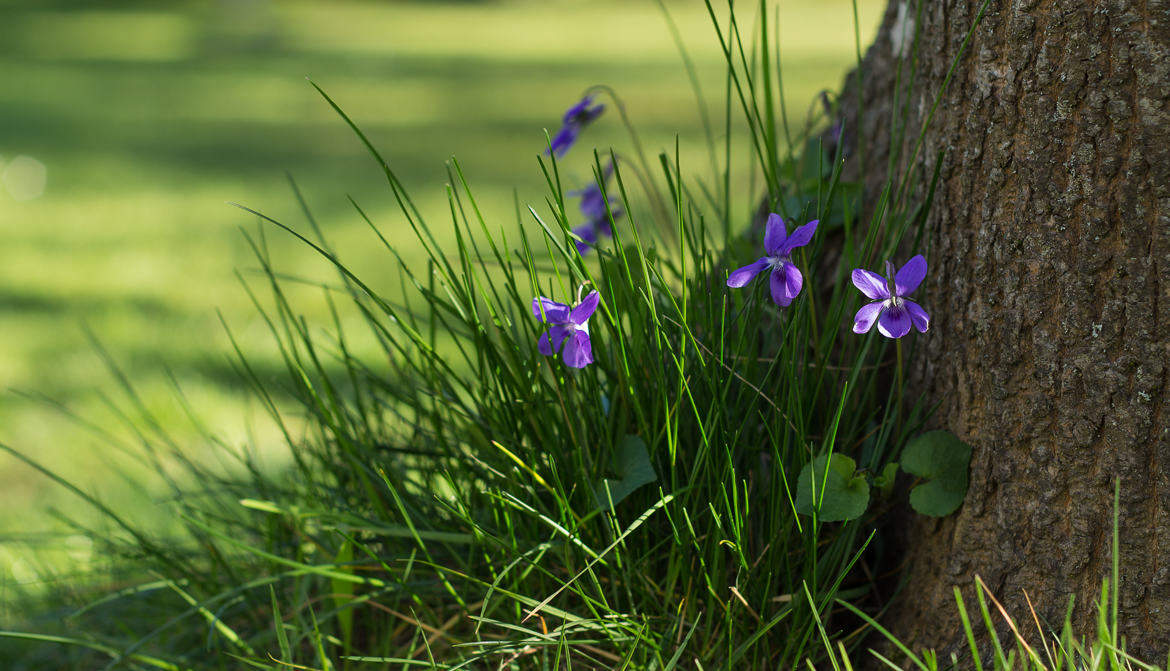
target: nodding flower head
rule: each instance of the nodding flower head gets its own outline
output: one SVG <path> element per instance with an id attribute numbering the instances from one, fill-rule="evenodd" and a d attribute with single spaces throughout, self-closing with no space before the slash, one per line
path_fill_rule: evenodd
<path id="1" fill-rule="evenodd" d="M 576 243 L 578 253 L 584 254 L 597 243 L 602 235 L 612 238 L 611 213 L 614 220 L 624 213 L 617 205 L 615 198 L 605 198 L 602 193 L 601 185 L 607 182 L 614 169 L 611 161 L 603 171 L 601 184 L 594 183 L 583 189 L 570 192 L 566 195 L 581 197 L 580 206 L 581 212 L 589 219 L 586 223 L 571 229 L 581 240 Z"/>
<path id="2" fill-rule="evenodd" d="M 550 147 L 546 149 L 545 154 L 554 154 L 559 158 L 563 157 L 573 145 L 582 129 L 601 115 L 606 107 L 602 104 L 590 107 L 594 96 L 590 94 L 568 109 L 564 114 L 562 127 L 550 142 Z"/>
<path id="3" fill-rule="evenodd" d="M 538 343 L 538 349 L 542 355 L 551 356 L 561 349 L 565 364 L 574 368 L 583 368 L 593 362 L 588 321 L 598 306 L 600 299 L 598 291 L 593 291 L 575 306 L 566 305 L 541 296 L 533 299 L 532 308 L 535 317 L 551 326 L 541 337 Z"/>
<path id="4" fill-rule="evenodd" d="M 892 262 L 886 261 L 886 277 L 864 269 L 855 269 L 852 273 L 852 282 L 864 295 L 874 301 L 861 307 L 856 313 L 853 331 L 858 334 L 867 333 L 876 321 L 881 334 L 890 338 L 900 338 L 908 334 L 912 326 L 924 334 L 929 328 L 930 316 L 916 303 L 905 297 L 917 289 L 927 272 L 927 264 L 923 256 L 917 255 L 911 259 L 895 273 L 895 267 Z"/>
<path id="5" fill-rule="evenodd" d="M 769 215 L 766 226 L 764 244 L 766 255 L 753 263 L 733 271 L 728 277 L 727 286 L 734 288 L 743 287 L 759 273 L 767 269 L 771 269 L 770 286 L 772 299 L 779 307 L 787 307 L 800 292 L 803 282 L 802 273 L 790 259 L 793 249 L 807 245 L 811 240 L 819 223 L 817 219 L 797 228 L 789 236 L 781 216 L 774 213 Z"/>

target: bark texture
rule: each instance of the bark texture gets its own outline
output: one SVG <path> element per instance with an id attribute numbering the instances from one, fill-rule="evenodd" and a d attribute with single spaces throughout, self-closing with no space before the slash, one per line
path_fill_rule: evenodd
<path id="1" fill-rule="evenodd" d="M 934 317 L 930 332 L 915 342 L 911 389 L 941 405 L 931 424 L 954 432 L 974 447 L 970 488 L 962 508 L 948 519 L 908 521 L 912 569 L 888 625 L 916 649 L 930 646 L 945 654 L 965 649 L 951 586 L 961 586 L 971 607 L 975 574 L 980 575 L 1036 645 L 1038 637 L 1022 592 L 1026 589 L 1038 616 L 1059 627 L 1070 595 L 1077 596 L 1074 623 L 1078 635 L 1095 635 L 1095 601 L 1110 567 L 1113 480 L 1121 480 L 1121 563 L 1120 626 L 1131 652 L 1148 662 L 1164 664 L 1170 644 L 1170 417 L 1167 410 L 1170 333 L 1170 2 L 1166 0 L 993 0 L 953 74 L 915 162 L 928 178 L 942 150 L 941 176 L 928 223 L 929 276 L 916 296 Z M 878 169 L 900 145 L 902 165 L 981 4 L 976 0 L 924 0 L 918 25 L 919 55 L 913 90 L 897 99 L 908 119 L 909 137 L 892 141 L 897 31 L 916 15 L 917 1 L 892 0 L 877 40 L 865 58 L 864 115 L 859 119 L 856 74 L 846 81 L 841 100 L 847 140 L 864 127 L 867 203 L 875 203 L 886 175 Z"/>

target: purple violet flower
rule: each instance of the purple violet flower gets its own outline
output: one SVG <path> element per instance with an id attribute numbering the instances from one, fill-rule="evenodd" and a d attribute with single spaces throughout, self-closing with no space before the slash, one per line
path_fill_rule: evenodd
<path id="1" fill-rule="evenodd" d="M 623 211 L 616 205 L 617 201 L 612 198 L 608 199 L 608 207 L 599 185 L 595 183 L 583 189 L 570 192 L 566 195 L 581 197 L 580 208 L 583 214 L 588 218 L 588 222 L 572 229 L 572 232 L 582 239 L 576 243 L 578 254 L 585 254 L 591 247 L 596 245 L 601 235 L 612 237 L 612 228 L 609 213 L 611 213 L 614 219 L 622 215 Z M 612 162 L 606 166 L 603 172 L 603 182 L 607 182 L 614 170 Z"/>
<path id="2" fill-rule="evenodd" d="M 579 102 L 567 110 L 563 118 L 563 125 L 556 135 L 551 140 L 549 149 L 546 149 L 545 154 L 555 153 L 558 158 L 563 157 L 571 147 L 582 129 L 597 118 L 604 110 L 604 104 L 599 104 L 593 107 L 589 107 L 593 99 L 593 95 L 587 95 Z"/>
<path id="3" fill-rule="evenodd" d="M 819 221 L 815 220 L 797 228 L 789 236 L 782 218 L 774 213 L 769 215 L 766 226 L 764 244 L 766 256 L 747 266 L 737 269 L 728 276 L 727 286 L 734 288 L 743 287 L 759 273 L 767 269 L 771 269 L 770 286 L 772 299 L 779 307 L 787 307 L 800 292 L 803 282 L 802 274 L 790 258 L 793 249 L 807 245 L 811 241 Z"/>
<path id="4" fill-rule="evenodd" d="M 606 216 L 606 204 L 599 184 L 594 183 L 582 189 L 568 192 L 567 196 L 581 196 L 580 209 L 590 220 Z M 611 160 L 602 171 L 602 184 L 607 184 L 614 171 L 613 164 Z M 612 197 L 609 203 L 613 203 Z"/>
<path id="5" fill-rule="evenodd" d="M 886 278 L 865 269 L 855 269 L 852 273 L 852 281 L 859 290 L 874 302 L 863 306 L 856 312 L 853 330 L 857 334 L 867 333 L 877 320 L 879 333 L 890 338 L 901 338 L 909 332 L 912 325 L 923 334 L 929 329 L 930 317 L 918 304 L 904 297 L 917 289 L 927 272 L 927 264 L 923 256 L 917 255 L 911 259 L 895 274 L 895 267 L 890 261 L 886 262 Z"/>
<path id="6" fill-rule="evenodd" d="M 553 301 L 542 296 L 534 299 L 532 306 L 534 315 L 542 322 L 551 325 L 549 332 L 543 334 L 538 343 L 538 349 L 544 356 L 551 356 L 563 348 L 562 356 L 566 365 L 575 368 L 583 368 L 593 361 L 588 325 L 588 321 L 598 306 L 600 299 L 598 291 L 593 291 L 574 307 Z"/>

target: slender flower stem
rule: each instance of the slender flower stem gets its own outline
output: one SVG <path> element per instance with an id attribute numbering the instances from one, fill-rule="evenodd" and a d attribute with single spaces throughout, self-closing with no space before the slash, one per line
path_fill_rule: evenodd
<path id="1" fill-rule="evenodd" d="M 591 87 L 589 91 L 600 91 L 605 93 L 612 99 L 625 127 L 629 133 L 635 149 L 635 153 L 647 179 L 650 179 L 651 171 L 637 132 L 629 118 L 623 102 L 614 90 L 610 86 L 600 84 Z M 660 221 L 665 221 L 669 219 L 668 211 L 661 194 L 651 183 L 645 183 L 644 186 L 652 201 L 652 206 Z M 673 234 L 673 228 L 669 229 Z"/>
<path id="2" fill-rule="evenodd" d="M 814 355 L 817 360 L 820 360 L 820 333 L 818 329 L 817 316 L 816 292 L 811 290 L 807 292 L 809 297 L 809 312 L 811 319 L 811 326 L 812 342 L 814 350 Z M 805 268 L 810 267 L 807 257 L 802 250 L 801 255 L 802 260 L 805 261 Z"/>
<path id="3" fill-rule="evenodd" d="M 900 437 L 902 426 L 903 386 L 904 388 L 903 372 L 902 339 L 896 339 L 895 344 L 897 361 L 896 370 L 896 380 L 897 390 L 895 412 L 896 431 L 897 433 L 896 438 Z"/>

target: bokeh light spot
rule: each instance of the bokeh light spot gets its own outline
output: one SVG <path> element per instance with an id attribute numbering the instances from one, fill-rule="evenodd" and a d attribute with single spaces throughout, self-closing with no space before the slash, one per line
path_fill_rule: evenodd
<path id="1" fill-rule="evenodd" d="M 34 199 L 40 197 L 44 192 L 47 179 L 47 169 L 44 163 L 30 156 L 20 155 L 7 164 L 0 173 L 0 181 L 11 196 L 16 200 L 21 201 Z"/>

